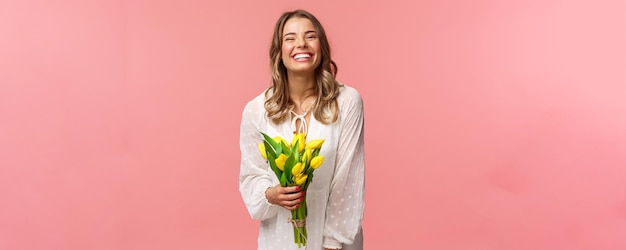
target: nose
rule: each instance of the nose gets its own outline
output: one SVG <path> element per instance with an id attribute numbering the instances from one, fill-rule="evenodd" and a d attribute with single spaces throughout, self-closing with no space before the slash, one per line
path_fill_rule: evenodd
<path id="1" fill-rule="evenodd" d="M 296 46 L 299 48 L 303 48 L 306 47 L 306 40 L 304 39 L 297 39 L 297 41 L 295 42 L 297 42 Z"/>

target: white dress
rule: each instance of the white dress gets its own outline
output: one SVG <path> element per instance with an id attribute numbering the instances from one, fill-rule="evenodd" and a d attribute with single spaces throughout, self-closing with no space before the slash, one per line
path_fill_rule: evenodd
<path id="1" fill-rule="evenodd" d="M 332 249 L 361 250 L 363 238 L 361 228 L 364 205 L 364 158 L 363 103 L 360 94 L 353 88 L 343 84 L 338 99 L 340 113 L 338 120 L 334 123 L 326 125 L 318 121 L 311 114 L 307 140 L 326 139 L 319 154 L 325 157 L 323 165 L 317 169 L 305 196 L 307 201 L 308 215 L 306 222 L 308 236 L 306 250 L 320 250 L 324 247 Z M 265 97 L 263 93 L 247 103 L 243 112 L 240 133 L 241 162 L 239 181 L 239 188 L 244 202 L 252 218 L 261 222 L 258 238 L 258 250 L 292 250 L 299 249 L 293 238 L 293 227 L 288 221 L 291 217 L 291 212 L 277 205 L 270 205 L 266 202 L 265 193 L 266 189 L 280 183 L 258 151 L 258 144 L 262 142 L 261 131 L 272 137 L 279 135 L 289 141 L 294 137 L 290 119 L 280 124 L 275 124 L 267 117 L 264 107 Z"/>

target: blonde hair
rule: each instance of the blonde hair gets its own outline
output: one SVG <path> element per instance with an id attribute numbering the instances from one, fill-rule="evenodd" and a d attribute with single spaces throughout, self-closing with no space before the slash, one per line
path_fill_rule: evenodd
<path id="1" fill-rule="evenodd" d="M 272 81 L 273 81 L 272 87 L 265 92 L 267 99 L 265 102 L 265 108 L 267 112 L 267 116 L 276 124 L 283 122 L 287 117 L 293 105 L 289 100 L 288 87 L 287 70 L 282 61 L 281 53 L 282 43 L 282 32 L 285 24 L 290 18 L 297 17 L 306 18 L 311 21 L 317 32 L 320 43 L 321 57 L 320 65 L 316 68 L 315 73 L 317 99 L 313 109 L 313 114 L 315 119 L 325 124 L 329 124 L 334 122 L 338 119 L 339 111 L 337 99 L 340 92 L 341 85 L 335 78 L 337 71 L 337 67 L 335 63 L 331 58 L 330 47 L 324 30 L 320 22 L 309 12 L 302 10 L 295 10 L 295 11 L 283 13 L 277 22 L 275 26 L 272 42 L 270 49 L 270 60 Z"/>

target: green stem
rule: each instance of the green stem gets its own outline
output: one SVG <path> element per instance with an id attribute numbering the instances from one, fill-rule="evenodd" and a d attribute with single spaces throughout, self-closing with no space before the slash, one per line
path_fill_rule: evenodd
<path id="1" fill-rule="evenodd" d="M 298 247 L 306 246 L 306 241 L 307 233 L 306 226 L 302 227 L 299 227 L 295 225 L 293 226 L 294 234 L 294 243 L 298 244 Z M 298 208 L 295 209 L 291 211 L 293 220 L 305 220 L 306 218 L 307 208 L 306 201 L 303 201 Z"/>

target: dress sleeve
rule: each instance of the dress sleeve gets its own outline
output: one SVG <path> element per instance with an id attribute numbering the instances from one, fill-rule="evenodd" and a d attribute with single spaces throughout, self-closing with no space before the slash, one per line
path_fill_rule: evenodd
<path id="1" fill-rule="evenodd" d="M 362 217 L 363 219 L 365 178 L 364 173 L 365 164 L 364 153 L 364 123 L 363 102 L 361 97 L 355 90 L 352 95 L 345 99 L 346 104 L 339 106 L 347 110 L 341 112 L 341 129 L 338 142 L 338 146 L 336 160 L 336 167 L 333 179 L 331 183 L 329 200 L 328 204 L 326 221 L 324 225 L 324 234 L 323 247 L 331 249 L 337 249 L 342 248 L 342 244 L 352 244 L 361 227 Z"/>
<path id="2" fill-rule="evenodd" d="M 253 219 L 262 220 L 275 216 L 278 212 L 279 207 L 269 204 L 266 199 L 265 194 L 266 189 L 275 185 L 268 170 L 269 167 L 266 161 L 259 153 L 258 146 L 262 141 L 262 137 L 259 131 L 259 119 L 262 119 L 262 114 L 264 114 L 264 110 L 254 106 L 254 101 L 247 104 L 243 112 L 240 130 L 240 140 L 241 160 L 239 180 L 239 190 L 241 194 L 248 211 Z"/>

